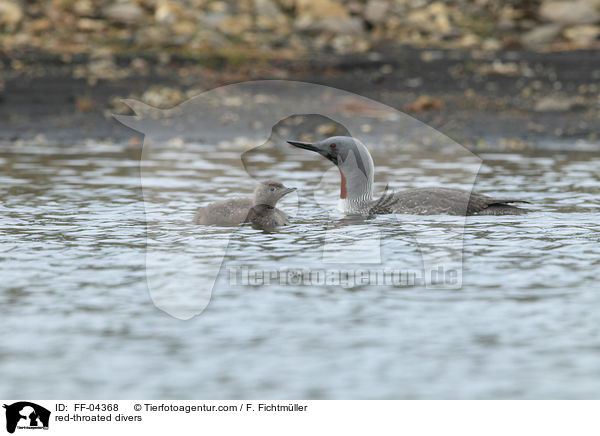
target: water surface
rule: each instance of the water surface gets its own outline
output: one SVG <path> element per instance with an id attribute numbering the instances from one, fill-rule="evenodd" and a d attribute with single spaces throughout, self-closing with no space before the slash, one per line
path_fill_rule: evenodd
<path id="1" fill-rule="evenodd" d="M 224 229 L 191 226 L 189 222 L 198 204 L 253 190 L 248 174 L 239 170 L 239 152 L 215 151 L 210 162 L 182 158 L 182 150 L 164 150 L 166 160 L 170 152 L 179 163 L 166 166 L 160 176 L 161 195 L 153 200 L 148 221 L 141 188 L 139 149 L 94 143 L 66 146 L 3 146 L 0 152 L 0 236 L 0 302 L 3 335 L 0 344 L 0 398 L 495 398 L 598 398 L 600 394 L 600 294 L 596 280 L 600 269 L 600 180 L 598 155 L 579 153 L 486 154 L 474 188 L 480 192 L 528 199 L 532 213 L 523 216 L 469 217 L 465 227 L 461 289 L 428 289 L 422 286 L 314 286 L 272 283 L 268 286 L 244 286 L 230 282 L 229 269 L 243 267 L 272 270 L 282 267 L 321 268 L 324 235 L 332 229 L 382 237 L 382 257 L 396 259 L 405 268 L 422 268 L 421 248 L 429 242 L 435 251 L 447 229 L 462 225 L 456 217 L 419 217 L 407 228 L 388 215 L 359 223 L 334 215 L 335 193 L 327 183 L 316 203 L 307 193 L 322 177 L 322 169 L 315 167 L 312 156 L 282 163 L 277 155 L 264 155 L 263 174 L 300 188 L 298 210 L 292 198 L 283 205 L 293 216 L 293 225 L 271 235 L 245 227 L 235 231 L 209 307 L 199 316 L 186 322 L 175 319 L 155 308 L 148 293 L 147 273 L 176 285 L 185 266 L 182 254 L 210 255 L 211 240 L 230 237 Z M 401 153 L 374 152 L 379 193 L 387 181 L 394 190 L 415 186 L 451 186 L 469 188 L 453 169 L 465 164 L 426 154 L 409 164 Z M 160 267 L 146 270 L 146 244 L 162 255 Z M 186 218 L 173 219 L 169 212 L 175 208 Z"/>

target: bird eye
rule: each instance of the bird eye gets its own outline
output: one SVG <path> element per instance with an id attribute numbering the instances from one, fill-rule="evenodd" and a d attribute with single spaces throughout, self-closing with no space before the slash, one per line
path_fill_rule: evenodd
<path id="1" fill-rule="evenodd" d="M 330 145 L 330 148 L 335 149 L 336 148 L 336 144 L 334 143 Z"/>
<path id="2" fill-rule="evenodd" d="M 271 192 L 274 192 L 275 190 L 274 186 L 273 188 L 272 186 L 270 189 Z"/>

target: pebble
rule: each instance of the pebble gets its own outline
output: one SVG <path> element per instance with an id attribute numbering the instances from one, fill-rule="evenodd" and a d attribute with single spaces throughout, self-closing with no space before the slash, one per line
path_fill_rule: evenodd
<path id="1" fill-rule="evenodd" d="M 389 3 L 384 0 L 369 0 L 364 10 L 363 14 L 366 21 L 374 25 L 381 24 L 385 22 L 386 18 L 389 8 Z"/>
<path id="2" fill-rule="evenodd" d="M 546 1 L 542 3 L 539 11 L 541 18 L 555 23 L 571 25 L 574 24 L 592 24 L 600 21 L 600 14 L 590 2 L 585 0 L 577 0 L 575 1 Z"/>
<path id="3" fill-rule="evenodd" d="M 110 21 L 115 23 L 133 25 L 142 24 L 145 20 L 145 12 L 140 6 L 135 3 L 116 3 L 103 9 L 103 15 Z"/>
<path id="4" fill-rule="evenodd" d="M 578 102 L 573 98 L 566 97 L 562 96 L 547 96 L 539 100 L 535 105 L 534 110 L 538 112 L 565 112 L 571 110 Z"/>
<path id="5" fill-rule="evenodd" d="M 586 45 L 591 43 L 598 39 L 600 32 L 600 26 L 596 25 L 580 25 L 572 27 L 566 28 L 563 32 L 564 36 L 569 40 L 575 43 Z"/>
<path id="6" fill-rule="evenodd" d="M 23 12 L 19 4 L 15 2 L 11 1 L 2 0 L 0 3 L 0 28 L 5 26 L 14 29 L 20 23 L 23 18 Z"/>
<path id="7" fill-rule="evenodd" d="M 536 49 L 546 45 L 554 41 L 556 37 L 562 32 L 562 26 L 555 24 L 547 24 L 535 28 L 526 33 L 522 36 L 521 41 L 524 47 L 530 49 Z"/>

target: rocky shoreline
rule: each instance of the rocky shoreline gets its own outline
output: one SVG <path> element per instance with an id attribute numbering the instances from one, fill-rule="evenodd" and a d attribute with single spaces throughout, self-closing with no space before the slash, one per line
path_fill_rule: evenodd
<path id="1" fill-rule="evenodd" d="M 315 53 L 332 53 L 336 54 L 365 53 L 390 43 L 424 47 L 494 50 L 518 49 L 539 50 L 592 49 L 600 47 L 600 0 L 514 0 L 506 1 L 482 0 L 477 1 L 457 0 L 430 1 L 420 0 L 217 0 L 70 0 L 36 1 L 0 0 L 0 46 L 6 54 L 31 49 L 43 52 L 70 55 L 108 49 L 112 53 L 171 51 L 186 55 L 201 53 L 241 56 L 260 54 L 280 58 L 308 57 Z"/>
<path id="2" fill-rule="evenodd" d="M 112 119 L 112 113 L 128 113 L 128 108 L 120 102 L 120 98 L 137 98 L 154 107 L 170 108 L 205 90 L 226 84 L 259 79 L 282 79 L 306 81 L 339 88 L 374 99 L 400 110 L 426 123 L 474 150 L 494 149 L 515 150 L 555 147 L 561 149 L 597 149 L 600 133 L 597 122 L 600 111 L 597 80 L 600 76 L 600 58 L 592 51 L 573 51 L 546 54 L 523 51 L 476 52 L 472 51 L 418 49 L 406 47 L 389 47 L 382 51 L 301 61 L 274 61 L 256 64 L 251 62 L 231 65 L 228 59 L 215 57 L 199 64 L 197 58 L 118 56 L 100 65 L 94 57 L 82 55 L 66 62 L 57 56 L 45 58 L 33 55 L 20 61 L 28 66 L 21 71 L 13 70 L 7 76 L 0 106 L 0 140 L 9 142 L 38 139 L 68 143 L 83 139 L 140 142 L 140 136 Z"/>
<path id="3" fill-rule="evenodd" d="M 31 140 L 35 138 L 68 142 L 83 138 L 123 141 L 135 135 L 112 119 L 111 113 L 128 113 L 120 98 L 135 98 L 155 107 L 170 108 L 205 90 L 231 83 L 260 79 L 300 80 L 331 86 L 367 96 L 416 117 L 471 148 L 524 149 L 541 147 L 594 148 L 599 142 L 598 118 L 600 109 L 600 0 L 513 0 L 504 2 L 451 0 L 433 2 L 421 0 L 250 0 L 232 1 L 210 0 L 56 0 L 51 2 L 0 0 L 0 141 Z"/>

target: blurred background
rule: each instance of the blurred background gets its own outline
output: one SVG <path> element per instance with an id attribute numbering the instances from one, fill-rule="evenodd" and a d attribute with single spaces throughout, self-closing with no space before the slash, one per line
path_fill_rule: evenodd
<path id="1" fill-rule="evenodd" d="M 458 0 L 436 1 L 414 0 L 188 0 L 180 1 L 146 0 L 66 0 L 35 1 L 1 0 L 0 5 L 0 24 L 3 30 L 2 47 L 7 53 L 17 50 L 36 50 L 42 53 L 65 55 L 93 52 L 99 50 L 115 54 L 148 53 L 167 50 L 184 55 L 221 54 L 233 57 L 295 58 L 321 54 L 363 53 L 389 45 L 406 44 L 416 46 L 490 50 L 524 48 L 547 50 L 598 48 L 599 0 L 552 1 L 530 0 L 497 1 L 487 0 Z"/>
<path id="2" fill-rule="evenodd" d="M 104 122 L 113 112 L 127 113 L 128 109 L 120 104 L 118 99 L 130 96 L 162 109 L 173 106 L 206 89 L 228 83 L 261 78 L 298 79 L 334 86 L 369 96 L 411 114 L 471 147 L 486 142 L 490 135 L 497 137 L 518 127 L 518 136 L 501 138 L 504 148 L 527 148 L 541 135 L 559 138 L 575 138 L 594 142 L 598 134 L 592 126 L 598 115 L 600 0 L 527 0 L 517 1 L 467 0 L 428 1 L 418 0 L 253 0 L 232 1 L 92 0 L 0 0 L 0 134 L 3 139 L 36 137 L 40 129 L 50 132 L 45 137 L 57 136 L 54 125 L 83 125 L 89 137 L 122 137 L 124 131 Z M 31 117 L 36 118 L 38 132 L 30 131 Z M 470 122 L 474 113 L 479 117 L 478 127 Z"/>

